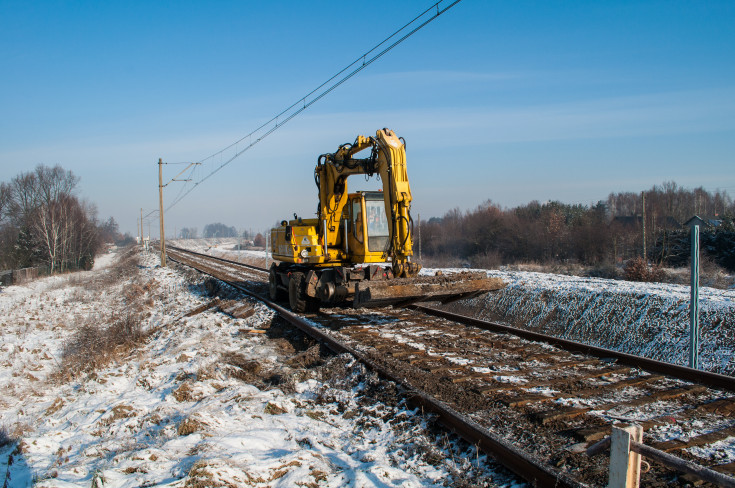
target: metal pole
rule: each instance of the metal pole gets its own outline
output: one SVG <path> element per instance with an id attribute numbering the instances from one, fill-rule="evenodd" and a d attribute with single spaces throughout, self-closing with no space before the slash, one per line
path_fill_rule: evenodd
<path id="1" fill-rule="evenodd" d="M 692 225 L 691 230 L 691 287 L 690 310 L 690 350 L 689 365 L 691 368 L 698 369 L 699 363 L 698 357 L 699 347 L 699 315 L 698 298 L 699 276 L 699 225 Z"/>
<path id="2" fill-rule="evenodd" d="M 645 203 L 645 194 L 646 193 L 642 192 L 642 213 L 643 235 L 643 258 L 645 263 L 647 263 L 646 246 L 646 226 Z"/>
<path id="3" fill-rule="evenodd" d="M 144 246 L 143 242 L 144 236 L 144 231 L 143 216 L 142 214 L 143 210 L 141 207 L 140 213 L 141 217 L 140 218 L 140 232 L 141 246 L 145 247 Z"/>
<path id="4" fill-rule="evenodd" d="M 266 242 L 265 251 L 265 269 L 268 269 L 268 254 L 269 248 L 270 234 L 271 233 L 267 232 L 265 238 Z"/>
<path id="5" fill-rule="evenodd" d="M 162 160 L 163 159 L 159 158 L 159 197 L 160 229 L 161 265 L 161 267 L 166 267 L 165 237 L 164 232 L 164 218 L 163 199 L 162 192 L 163 188 L 162 177 Z"/>

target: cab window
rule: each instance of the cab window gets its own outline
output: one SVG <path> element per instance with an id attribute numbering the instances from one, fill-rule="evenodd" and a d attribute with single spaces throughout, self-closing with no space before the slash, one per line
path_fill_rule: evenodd
<path id="1" fill-rule="evenodd" d="M 385 250 L 387 246 L 389 233 L 388 223 L 385 211 L 385 205 L 382 198 L 379 200 L 372 200 L 366 199 L 365 204 L 367 224 L 368 240 L 368 250 L 372 252 L 380 252 Z"/>
<path id="2" fill-rule="evenodd" d="M 363 242 L 363 222 L 361 208 L 361 200 L 353 200 L 352 207 L 353 235 L 359 242 Z"/>

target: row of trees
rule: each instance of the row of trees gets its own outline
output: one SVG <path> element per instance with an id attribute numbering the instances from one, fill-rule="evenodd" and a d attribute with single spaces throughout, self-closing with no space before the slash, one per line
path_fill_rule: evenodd
<path id="1" fill-rule="evenodd" d="M 0 182 L 0 269 L 13 269 L 36 266 L 46 266 L 51 273 L 64 271 L 68 269 L 90 269 L 95 255 L 104 241 L 112 241 L 119 237 L 117 224 L 112 218 L 99 225 L 95 205 L 78 199 L 74 192 L 80 178 L 59 166 L 51 167 L 40 165 L 33 171 L 19 174 L 8 182 Z"/>
<path id="2" fill-rule="evenodd" d="M 675 247 L 681 245 L 681 238 L 688 232 L 681 227 L 693 215 L 718 219 L 718 227 L 703 229 L 703 241 L 708 242 L 707 234 L 724 236 L 733 231 L 732 220 L 735 210 L 732 199 L 724 192 L 709 192 L 701 188 L 687 190 L 670 182 L 641 193 L 613 193 L 605 200 L 592 205 L 568 204 L 557 202 L 540 203 L 536 200 L 528 204 L 508 209 L 488 201 L 472 211 L 462 212 L 458 209 L 451 210 L 441 218 L 434 218 L 422 223 L 420 240 L 423 256 L 465 260 L 477 266 L 491 266 L 519 262 L 553 263 L 574 262 L 589 265 L 612 264 L 642 255 L 645 242 L 646 258 L 653 262 L 669 264 L 676 254 Z M 722 256 L 710 245 L 715 260 L 729 268 Z"/>
<path id="3" fill-rule="evenodd" d="M 203 238 L 242 237 L 252 242 L 255 247 L 265 247 L 265 237 L 260 233 L 255 234 L 251 231 L 246 230 L 239 234 L 235 227 L 230 226 L 220 223 L 213 223 L 205 225 L 203 232 Z M 194 239 L 198 238 L 198 229 L 195 227 L 186 227 L 179 230 L 177 237 L 184 239 Z"/>

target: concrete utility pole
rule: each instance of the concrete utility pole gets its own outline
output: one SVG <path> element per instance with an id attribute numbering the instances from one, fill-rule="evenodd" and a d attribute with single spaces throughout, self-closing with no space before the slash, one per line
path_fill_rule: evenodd
<path id="1" fill-rule="evenodd" d="M 162 181 L 162 164 L 163 166 L 162 158 L 159 158 L 158 164 L 159 166 L 159 203 L 160 225 L 161 260 L 161 266 L 166 268 L 165 234 L 164 236 L 164 220 L 163 197 L 162 191 L 165 186 L 174 181 L 185 181 L 183 182 L 192 181 L 189 179 L 182 180 L 176 179 L 180 176 L 192 166 L 201 165 L 201 163 L 191 163 L 170 181 L 164 185 Z"/>
<path id="2" fill-rule="evenodd" d="M 159 168 L 159 195 L 160 233 L 161 263 L 161 267 L 166 267 L 165 237 L 164 232 L 164 218 L 163 199 L 162 166 L 162 160 L 160 157 L 158 162 Z"/>
<path id="3" fill-rule="evenodd" d="M 144 232 L 143 223 L 143 210 L 141 207 L 140 212 L 140 242 L 143 247 Z"/>

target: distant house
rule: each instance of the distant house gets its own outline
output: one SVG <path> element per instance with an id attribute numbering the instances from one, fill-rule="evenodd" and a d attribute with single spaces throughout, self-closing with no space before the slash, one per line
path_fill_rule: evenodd
<path id="1" fill-rule="evenodd" d="M 634 216 L 617 216 L 613 218 L 613 223 L 616 223 L 624 227 L 642 227 L 642 218 L 639 214 Z"/>
<path id="2" fill-rule="evenodd" d="M 697 225 L 703 228 L 716 228 L 722 225 L 722 219 L 715 217 L 705 217 L 703 218 L 695 215 L 683 224 L 683 228 L 688 228 L 692 226 Z"/>

